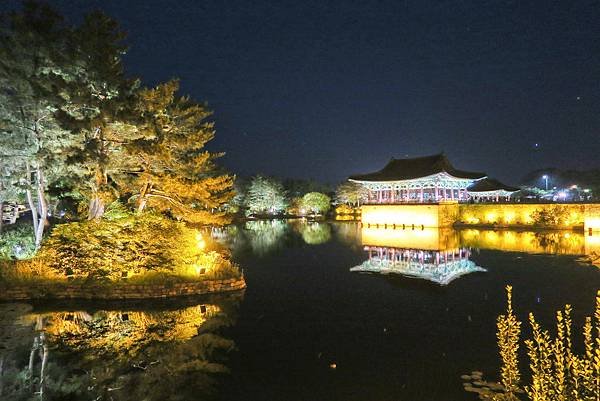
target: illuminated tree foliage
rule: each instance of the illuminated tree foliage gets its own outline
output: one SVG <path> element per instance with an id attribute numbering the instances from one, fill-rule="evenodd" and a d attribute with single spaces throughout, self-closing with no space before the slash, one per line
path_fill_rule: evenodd
<path id="1" fill-rule="evenodd" d="M 33 256 L 36 252 L 34 238 L 32 234 L 32 228 L 30 224 L 26 224 L 24 222 L 11 225 L 4 231 L 0 237 L 0 260 L 21 259 L 27 259 Z"/>
<path id="2" fill-rule="evenodd" d="M 594 401 L 600 399 L 600 290 L 597 295 L 595 313 L 593 317 L 587 317 L 583 329 L 583 337 L 584 353 L 576 354 L 573 349 L 571 311 L 570 305 L 566 305 L 564 310 L 556 312 L 556 337 L 552 336 L 549 331 L 542 328 L 530 312 L 529 319 L 533 336 L 525 341 L 529 363 L 531 382 L 521 388 L 518 358 L 519 338 L 521 324 L 513 314 L 511 288 L 507 286 L 508 300 L 507 312 L 498 318 L 498 342 L 502 364 L 500 385 L 489 383 L 483 388 L 477 389 L 481 400 L 504 401 L 519 401 L 523 392 L 529 401 Z"/>
<path id="3" fill-rule="evenodd" d="M 85 17 L 81 26 L 74 28 L 71 33 L 73 40 L 69 62 L 77 67 L 65 90 L 70 103 L 61 109 L 58 115 L 62 124 L 73 132 L 81 139 L 82 143 L 70 160 L 80 166 L 79 179 L 72 184 L 89 202 L 88 219 L 94 219 L 102 216 L 106 203 L 118 198 L 118 190 L 114 185 L 128 170 L 127 160 L 124 156 L 126 144 L 140 138 L 141 133 L 135 128 L 133 111 L 138 81 L 125 79 L 121 56 L 126 52 L 122 42 L 125 36 L 115 21 L 100 12 L 93 12 Z"/>
<path id="4" fill-rule="evenodd" d="M 56 113 L 69 102 L 62 91 L 73 72 L 73 66 L 67 57 L 70 35 L 61 18 L 47 6 L 26 1 L 22 14 L 12 13 L 0 17 L 0 137 L 0 170 L 2 193 L 1 203 L 18 201 L 17 195 L 25 195 L 32 214 L 36 246 L 40 245 L 47 220 L 49 184 L 70 173 L 70 166 L 66 161 L 68 150 L 77 142 L 77 138 L 58 124 Z"/>
<path id="5" fill-rule="evenodd" d="M 265 177 L 258 175 L 251 180 L 245 199 L 246 215 L 276 215 L 284 212 L 288 203 L 285 190 L 282 184 L 274 179 Z"/>
<path id="6" fill-rule="evenodd" d="M 143 138 L 130 143 L 127 148 L 132 168 L 127 190 L 132 193 L 139 212 L 149 208 L 168 212 L 175 217 L 191 222 L 205 224 L 224 224 L 230 221 L 223 209 L 224 204 L 233 198 L 233 177 L 218 170 L 213 161 L 222 155 L 208 152 L 204 145 L 215 137 L 214 123 L 205 121 L 212 113 L 186 97 L 176 96 L 179 85 L 177 81 L 171 81 L 152 89 L 144 89 L 139 94 L 139 111 L 143 120 L 137 129 L 144 133 Z"/>
<path id="7" fill-rule="evenodd" d="M 211 113 L 188 98 L 176 95 L 178 84 L 175 80 L 151 89 L 140 89 L 138 80 L 127 78 L 122 63 L 124 35 L 115 21 L 100 12 L 91 13 L 77 26 L 69 26 L 48 6 L 30 0 L 24 3 L 23 11 L 0 15 L 0 211 L 6 203 L 27 202 L 32 213 L 36 247 L 40 246 L 49 213 L 53 208 L 51 203 L 62 197 L 88 201 L 86 216 L 89 220 L 101 219 L 107 204 L 117 199 L 131 199 L 140 213 L 150 209 L 161 212 L 177 219 L 200 224 L 223 224 L 229 221 L 222 206 L 232 198 L 233 177 L 218 170 L 214 162 L 221 154 L 208 152 L 204 147 L 214 136 L 214 125 L 207 120 Z M 49 193 L 58 197 L 51 200 Z"/>
<path id="8" fill-rule="evenodd" d="M 500 315 L 497 320 L 497 337 L 499 350 L 502 361 L 501 374 L 501 382 L 506 390 L 507 396 L 513 396 L 517 390 L 520 383 L 520 374 L 518 364 L 518 356 L 520 328 L 521 324 L 513 313 L 512 304 L 512 286 L 506 286 L 507 296 L 507 309 L 506 314 Z"/>
<path id="9" fill-rule="evenodd" d="M 353 206 L 358 207 L 367 197 L 368 191 L 363 185 L 356 183 L 347 181 L 341 184 L 336 188 L 335 198 L 336 204 L 344 204 Z"/>
<path id="10" fill-rule="evenodd" d="M 331 199 L 326 195 L 322 193 L 316 192 L 309 192 L 303 196 L 300 202 L 300 208 L 308 214 L 324 214 L 328 212 L 331 206 Z"/>
<path id="11" fill-rule="evenodd" d="M 172 272 L 185 271 L 187 266 L 191 268 L 204 253 L 197 247 L 196 232 L 180 223 L 152 214 L 134 215 L 119 204 L 108 209 L 103 218 L 96 220 L 63 224 L 56 226 L 36 259 L 43 261 L 45 265 L 62 275 L 99 279 L 117 280 L 128 274 L 137 274 L 149 271 Z"/>

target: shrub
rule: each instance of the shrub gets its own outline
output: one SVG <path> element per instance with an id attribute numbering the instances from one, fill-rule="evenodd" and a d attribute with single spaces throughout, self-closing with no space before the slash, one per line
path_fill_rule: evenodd
<path id="1" fill-rule="evenodd" d="M 36 259 L 61 276 L 71 276 L 89 279 L 101 279 L 118 280 L 124 277 L 156 272 L 185 277 L 210 277 L 206 273 L 220 269 L 233 270 L 233 265 L 216 252 L 205 253 L 203 240 L 197 231 L 188 227 L 183 223 L 171 220 L 160 215 L 148 213 L 139 214 L 131 213 L 120 205 L 114 205 L 106 213 L 102 219 L 64 224 L 56 226 L 50 235 Z"/>
<path id="2" fill-rule="evenodd" d="M 498 401 L 517 401 L 522 398 L 517 394 L 525 393 L 529 401 L 590 401 L 600 399 L 600 290 L 596 298 L 595 316 L 586 318 L 583 329 L 584 351 L 580 354 L 574 353 L 572 341 L 571 305 L 566 305 L 564 310 L 556 312 L 556 337 L 552 336 L 549 331 L 542 328 L 530 312 L 529 319 L 532 330 L 532 338 L 525 340 L 531 375 L 531 382 L 521 388 L 518 355 L 520 328 L 521 324 L 513 314 L 511 300 L 511 288 L 507 287 L 508 299 L 507 314 L 499 316 L 497 337 L 502 361 L 501 376 L 501 385 L 486 384 L 488 390 L 478 389 L 480 399 Z"/>
<path id="3" fill-rule="evenodd" d="M 303 196 L 300 202 L 301 214 L 324 214 L 328 212 L 331 206 L 331 199 L 326 195 L 322 193 L 316 192 L 309 192 Z M 304 213 L 301 211 L 304 210 Z"/>
<path id="4" fill-rule="evenodd" d="M 557 205 L 556 206 L 541 209 L 537 209 L 532 213 L 531 217 L 533 221 L 534 225 L 543 226 L 562 226 L 566 225 L 566 222 L 569 217 L 569 214 L 566 208 L 563 208 Z"/>
<path id="5" fill-rule="evenodd" d="M 28 223 L 16 223 L 16 224 L 5 227 L 5 231 L 0 234 L 0 259 L 9 260 L 19 260 L 32 258 L 35 253 L 35 240 L 32 225 Z"/>

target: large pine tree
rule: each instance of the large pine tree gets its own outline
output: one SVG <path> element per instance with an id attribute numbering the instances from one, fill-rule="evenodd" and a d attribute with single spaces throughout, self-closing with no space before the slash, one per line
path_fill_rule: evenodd
<path id="1" fill-rule="evenodd" d="M 72 74 L 72 67 L 68 59 L 70 34 L 61 17 L 47 6 L 31 2 L 26 2 L 21 13 L 12 13 L 2 16 L 0 22 L 0 147 L 3 196 L 24 192 L 31 212 L 37 246 L 40 245 L 48 214 L 48 187 L 51 182 L 69 174 L 70 167 L 66 160 L 71 149 L 78 141 L 77 136 L 60 126 L 56 119 L 56 112 L 68 102 L 61 89 Z M 2 201 L 15 201 L 4 197 Z"/>
<path id="2" fill-rule="evenodd" d="M 138 81 L 125 78 L 122 61 L 125 48 L 123 44 L 124 35 L 115 20 L 99 12 L 95 12 L 86 16 L 83 23 L 73 31 L 70 58 L 76 69 L 64 90 L 69 99 L 69 107 L 63 107 L 59 113 L 61 123 L 81 136 L 83 141 L 75 156 L 69 160 L 83 168 L 74 186 L 89 202 L 88 219 L 100 218 L 104 212 L 106 203 L 115 199 L 119 196 L 116 182 L 123 173 L 128 170 L 124 153 L 126 144 L 139 138 L 140 132 L 132 122 Z"/>
<path id="3" fill-rule="evenodd" d="M 224 204 L 233 198 L 233 177 L 223 172 L 214 164 L 214 160 L 223 154 L 209 152 L 204 146 L 215 137 L 214 123 L 206 120 L 212 114 L 206 108 L 187 97 L 177 96 L 179 85 L 177 81 L 170 81 L 155 88 L 141 90 L 139 94 L 138 111 L 141 118 L 137 126 L 141 139 L 132 142 L 127 146 L 129 157 L 128 163 L 137 167 L 129 171 L 130 179 L 123 182 L 140 212 L 148 207 L 168 213 L 177 218 L 198 224 L 224 224 L 230 221 L 223 209 Z"/>

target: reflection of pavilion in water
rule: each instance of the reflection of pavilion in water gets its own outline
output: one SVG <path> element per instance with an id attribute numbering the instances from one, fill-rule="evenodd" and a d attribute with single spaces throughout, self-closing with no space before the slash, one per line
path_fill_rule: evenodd
<path id="1" fill-rule="evenodd" d="M 580 232 L 570 231 L 553 231 L 543 232 L 506 230 L 502 231 L 470 229 L 462 230 L 428 228 L 422 229 L 396 229 L 374 228 L 362 226 L 361 231 L 361 244 L 368 255 L 368 259 L 360 265 L 351 269 L 351 271 L 378 273 L 384 274 L 397 273 L 405 276 L 421 278 L 444 285 L 461 276 L 478 271 L 486 271 L 470 260 L 471 249 L 483 249 L 540 254 L 586 256 L 593 260 L 600 261 L 600 236 L 590 236 Z"/>
<path id="2" fill-rule="evenodd" d="M 422 250 L 367 246 L 363 248 L 368 252 L 368 260 L 356 267 L 350 269 L 351 271 L 387 274 L 400 274 L 404 276 L 424 279 L 442 285 L 446 285 L 457 278 L 473 272 L 485 272 L 486 270 L 475 265 L 475 263 L 469 260 L 470 250 L 466 248 L 458 248 L 450 250 Z"/>
<path id="3" fill-rule="evenodd" d="M 452 230 L 445 229 L 401 230 L 392 230 L 363 227 L 361 241 L 368 255 L 368 259 L 360 265 L 349 269 L 352 271 L 385 274 L 399 274 L 407 277 L 424 279 L 442 285 L 446 285 L 459 277 L 475 272 L 485 272 L 486 270 L 476 265 L 473 261 L 469 260 L 471 254 L 470 249 L 459 246 L 457 233 Z"/>

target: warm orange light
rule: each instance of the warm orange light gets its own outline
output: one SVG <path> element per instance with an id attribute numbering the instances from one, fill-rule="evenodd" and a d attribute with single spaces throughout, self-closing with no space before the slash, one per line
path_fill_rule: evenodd
<path id="1" fill-rule="evenodd" d="M 438 218 L 438 205 L 366 205 L 362 207 L 362 216 L 361 220 L 363 224 L 377 225 L 400 226 L 404 225 L 412 228 L 412 224 L 416 227 L 438 227 L 439 223 Z"/>
<path id="2" fill-rule="evenodd" d="M 206 246 L 206 243 L 201 233 L 197 231 L 196 236 L 197 246 L 199 250 L 204 250 Z"/>
<path id="3" fill-rule="evenodd" d="M 391 229 L 367 227 L 363 226 L 361 230 L 361 241 L 362 245 L 413 249 L 434 250 L 454 249 L 458 247 L 458 236 L 456 231 L 448 229 L 428 228 L 423 229 L 401 228 Z"/>

